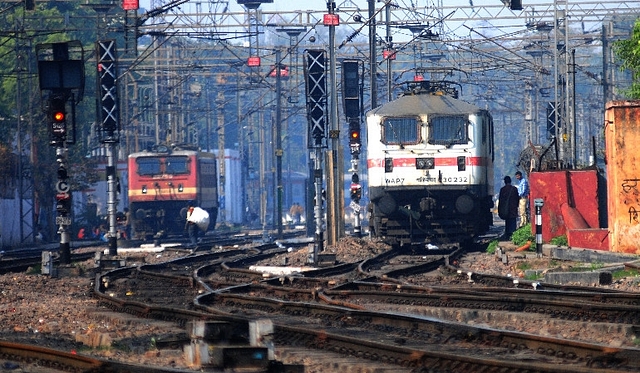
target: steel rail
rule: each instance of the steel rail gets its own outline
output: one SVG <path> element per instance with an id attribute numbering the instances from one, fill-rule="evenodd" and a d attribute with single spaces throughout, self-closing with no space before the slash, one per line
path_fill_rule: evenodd
<path id="1" fill-rule="evenodd" d="M 0 359 L 16 362 L 34 363 L 40 366 L 45 366 L 51 369 L 67 372 L 88 373 L 110 372 L 127 373 L 168 373 L 191 372 L 193 370 L 186 370 L 172 369 L 135 364 L 110 361 L 33 345 L 24 344 L 5 341 L 0 341 Z"/>
<path id="2" fill-rule="evenodd" d="M 474 327 L 462 324 L 438 321 L 416 316 L 384 313 L 348 308 L 346 304 L 328 305 L 311 302 L 292 302 L 266 298 L 258 293 L 254 295 L 234 294 L 228 288 L 200 295 L 193 302 L 194 309 L 182 309 L 120 299 L 117 294 L 107 294 L 99 278 L 94 289 L 101 303 L 115 310 L 140 316 L 166 320 L 173 320 L 181 324 L 190 319 L 226 320 L 230 322 L 245 323 L 263 313 L 274 320 L 277 340 L 293 344 L 298 339 L 313 340 L 313 347 L 323 347 L 333 351 L 340 351 L 374 360 L 391 361 L 404 366 L 471 366 L 467 364 L 486 369 L 501 369 L 506 372 L 604 372 L 614 372 L 640 368 L 640 350 L 578 342 L 521 333 Z M 544 360 L 543 356 L 572 361 L 568 364 L 537 364 L 529 370 L 522 369 L 533 364 L 477 358 L 468 362 L 457 353 L 434 352 L 429 346 L 440 346 L 454 340 L 466 341 L 477 345 L 479 349 L 504 349 L 523 352 L 530 351 Z M 345 336 L 361 332 L 370 333 L 377 340 L 388 340 L 385 344 Z M 309 328 L 309 317 L 339 328 Z M 132 275 L 133 270 L 122 270 L 117 274 L 112 271 L 108 275 L 110 279 Z M 309 337 L 282 334 L 296 328 L 305 330 Z M 246 264 L 254 261 L 246 258 L 231 264 L 228 268 L 239 271 L 240 263 Z M 399 357 L 385 358 L 390 350 L 395 350 Z M 405 340 L 405 346 L 394 346 L 393 340 Z M 250 316 L 244 316 L 236 310 L 251 310 Z M 451 349 L 457 348 L 453 345 L 446 345 Z M 157 283 L 157 278 L 148 281 Z M 242 287 L 236 287 L 237 291 L 242 291 Z M 198 278 L 198 283 L 206 280 Z M 299 291 L 291 294 L 303 294 Z"/>

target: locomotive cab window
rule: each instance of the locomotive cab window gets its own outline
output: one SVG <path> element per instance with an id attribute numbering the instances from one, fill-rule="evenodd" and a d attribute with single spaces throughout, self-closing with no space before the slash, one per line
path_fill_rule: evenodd
<path id="1" fill-rule="evenodd" d="M 159 158 L 140 158 L 136 160 L 137 164 L 138 174 L 141 175 L 156 175 L 161 173 L 161 163 Z"/>
<path id="2" fill-rule="evenodd" d="M 466 116 L 444 116 L 440 117 L 434 117 L 430 119 L 429 142 L 430 144 L 450 146 L 461 144 L 467 144 L 469 140 L 467 128 L 468 122 Z"/>
<path id="3" fill-rule="evenodd" d="M 382 135 L 383 143 L 387 145 L 411 145 L 420 143 L 420 123 L 417 117 L 389 117 L 384 120 L 382 129 L 383 133 Z"/>
<path id="4" fill-rule="evenodd" d="M 165 163 L 165 172 L 168 174 L 178 175 L 179 174 L 189 174 L 189 161 L 188 157 L 167 157 Z"/>

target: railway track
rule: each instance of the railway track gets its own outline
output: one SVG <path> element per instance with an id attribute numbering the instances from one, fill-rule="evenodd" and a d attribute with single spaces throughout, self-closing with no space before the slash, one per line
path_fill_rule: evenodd
<path id="1" fill-rule="evenodd" d="M 210 251 L 217 247 L 234 247 L 252 244 L 265 238 L 263 233 L 237 232 L 220 232 L 212 235 L 204 236 L 196 249 L 187 247 L 188 240 L 182 237 L 171 237 L 161 240 L 154 240 L 153 244 L 160 246 L 163 242 L 171 244 L 163 249 L 167 251 L 177 251 L 182 252 L 186 255 L 198 251 L 203 252 Z M 52 252 L 54 263 L 60 263 L 56 255 L 59 248 L 59 244 L 49 244 L 33 247 L 4 251 L 0 252 L 0 275 L 13 272 L 22 272 L 31 267 L 37 267 L 41 265 L 43 252 Z M 74 241 L 72 245 L 71 262 L 76 263 L 85 261 L 94 257 L 96 251 L 104 250 L 106 243 L 96 241 Z M 140 240 L 123 241 L 126 247 L 139 247 L 143 244 L 147 244 L 151 242 Z M 284 233 L 285 239 L 294 240 L 301 237 L 302 232 L 293 231 Z M 301 239 L 300 244 L 308 241 Z"/>
<path id="2" fill-rule="evenodd" d="M 36 252 L 24 256 L 0 259 L 0 275 L 13 272 L 22 272 L 34 267 L 39 267 L 42 263 L 42 250 L 36 250 Z M 94 253 L 75 253 L 71 255 L 71 262 L 81 262 L 90 259 L 94 257 Z M 53 262 L 59 263 L 59 261 L 56 257 Z"/>
<path id="3" fill-rule="evenodd" d="M 488 288 L 479 290 L 467 290 L 456 287 L 433 287 L 389 286 L 389 284 L 377 283 L 352 282 L 324 292 L 328 297 L 344 301 L 357 300 L 358 304 L 369 303 L 380 303 L 394 305 L 401 305 L 474 309 L 529 313 L 547 315 L 553 318 L 594 322 L 604 322 L 634 325 L 640 324 L 640 310 L 637 305 L 619 302 L 620 299 L 633 304 L 640 299 L 639 295 L 606 293 L 600 294 L 586 293 L 578 291 L 569 292 L 545 291 L 517 289 Z"/>
<path id="4" fill-rule="evenodd" d="M 10 342 L 0 341 L 0 359 L 2 371 L 41 371 L 44 367 L 49 372 L 97 373 L 115 372 L 122 373 L 175 373 L 180 370 L 156 367 L 152 367 L 136 364 L 128 364 L 120 362 L 103 360 L 76 354 L 36 346 Z"/>
<path id="5" fill-rule="evenodd" d="M 422 299 L 437 299 L 435 307 L 463 307 L 455 304 L 464 300 L 467 307 L 494 307 L 508 309 L 518 304 L 524 312 L 527 304 L 545 302 L 542 298 L 521 298 L 517 295 L 501 296 L 487 297 L 487 292 L 473 294 L 451 291 L 448 299 L 445 289 L 399 286 L 402 276 L 431 271 L 445 264 L 449 256 L 437 253 L 419 263 L 398 263 L 398 253 L 389 253 L 358 263 L 347 263 L 298 275 L 267 277 L 261 273 L 247 270 L 248 266 L 282 253 L 282 248 L 265 246 L 246 251 L 232 250 L 210 254 L 196 255 L 160 265 L 121 269 L 102 274 L 96 284 L 95 293 L 101 303 L 115 310 L 140 316 L 172 320 L 183 325 L 192 319 L 211 320 L 240 324 L 263 318 L 273 319 L 275 329 L 274 340 L 277 346 L 314 348 L 333 353 L 337 352 L 366 361 L 408 367 L 415 371 L 435 368 L 434 372 L 474 371 L 531 372 L 624 372 L 639 370 L 640 350 L 622 347 L 613 347 L 472 326 L 389 311 L 376 311 L 372 304 L 377 302 L 391 306 Z M 558 309 L 569 306 L 580 294 L 571 294 L 563 301 L 556 301 Z M 614 303 L 606 306 L 618 311 L 627 306 Z M 374 281 L 381 278 L 386 280 L 379 284 Z M 597 303 L 587 303 L 585 309 Z M 426 302 L 421 307 L 431 306 Z"/>

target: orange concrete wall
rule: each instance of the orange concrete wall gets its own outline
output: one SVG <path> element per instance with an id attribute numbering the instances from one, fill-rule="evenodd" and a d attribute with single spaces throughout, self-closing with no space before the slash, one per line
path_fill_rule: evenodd
<path id="1" fill-rule="evenodd" d="M 596 170 L 558 170 L 555 171 L 532 172 L 529 177 L 531 191 L 530 196 L 530 209 L 532 215 L 530 221 L 535 222 L 535 212 L 534 199 L 539 198 L 543 199 L 542 216 L 543 241 L 548 242 L 555 237 L 566 235 L 568 229 L 586 229 L 582 224 L 573 226 L 571 221 L 565 221 L 567 216 L 566 210 L 573 210 L 571 216 L 579 214 L 589 228 L 600 228 L 599 204 L 598 195 L 598 175 Z M 532 230 L 535 234 L 535 225 L 532 223 Z M 597 249 L 602 249 L 600 243 Z"/>
<path id="2" fill-rule="evenodd" d="M 612 101 L 607 103 L 605 114 L 605 135 L 608 189 L 608 222 L 611 233 L 610 238 L 610 251 L 640 254 L 640 148 L 640 101 Z"/>

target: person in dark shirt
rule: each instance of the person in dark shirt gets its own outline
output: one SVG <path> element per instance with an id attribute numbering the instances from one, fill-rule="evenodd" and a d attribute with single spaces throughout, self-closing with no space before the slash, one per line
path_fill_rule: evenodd
<path id="1" fill-rule="evenodd" d="M 498 209 L 499 217 L 505 221 L 505 231 L 503 239 L 510 240 L 512 234 L 516 229 L 516 224 L 518 215 L 519 197 L 517 188 L 511 184 L 511 180 L 510 176 L 505 176 L 503 180 L 505 184 L 500 190 L 499 196 Z"/>
<path id="2" fill-rule="evenodd" d="M 124 232 L 126 237 L 124 237 L 128 240 L 132 239 L 131 234 L 131 214 L 128 208 L 124 208 Z"/>
<path id="3" fill-rule="evenodd" d="M 188 208 L 186 216 L 187 219 L 185 228 L 187 229 L 188 234 L 190 241 L 191 246 L 196 246 L 198 238 L 198 231 L 199 229 L 196 223 L 195 223 L 190 219 L 193 212 L 195 208 L 195 202 L 191 201 L 188 204 Z"/>

